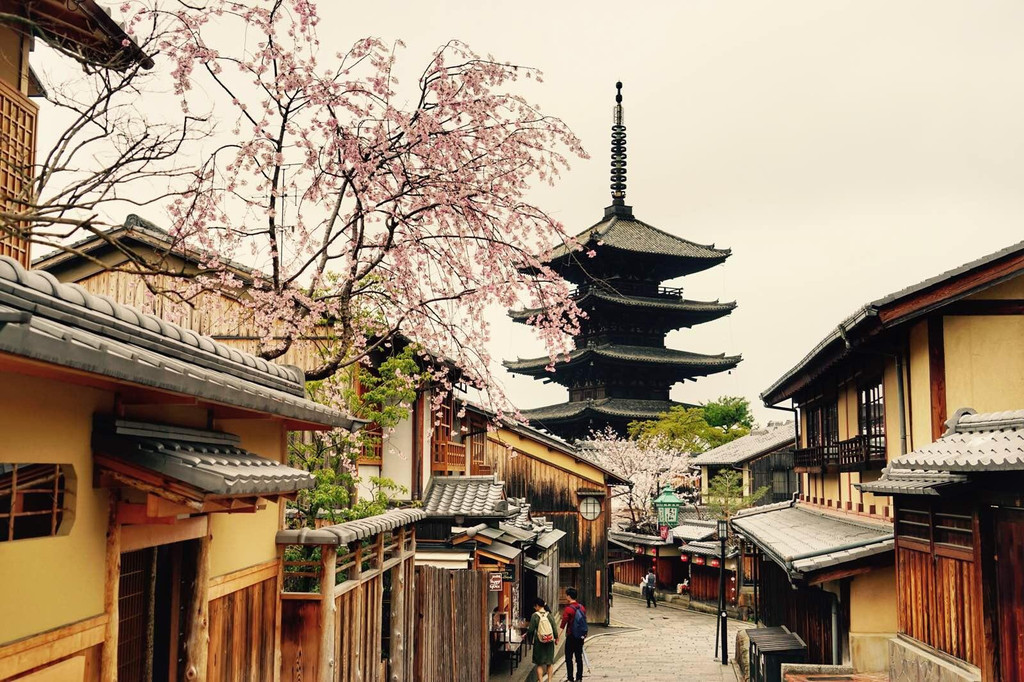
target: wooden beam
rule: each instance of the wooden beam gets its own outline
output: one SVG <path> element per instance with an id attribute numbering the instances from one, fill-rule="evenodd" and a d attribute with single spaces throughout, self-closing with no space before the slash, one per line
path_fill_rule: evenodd
<path id="1" fill-rule="evenodd" d="M 335 629 L 335 620 L 336 604 L 333 587 L 337 560 L 337 547 L 332 545 L 324 545 L 321 549 L 321 577 L 320 632 L 321 636 L 319 649 L 320 659 L 318 669 L 320 682 L 333 682 L 335 678 L 335 656 L 334 643 L 336 638 Z"/>
<path id="2" fill-rule="evenodd" d="M 947 418 L 945 366 L 943 317 L 938 316 L 929 318 L 927 322 L 928 338 L 931 411 L 932 441 L 937 441 L 945 431 L 945 422 Z"/>
<path id="3" fill-rule="evenodd" d="M 245 568 L 211 579 L 209 589 L 209 600 L 213 601 L 234 592 L 268 580 L 275 579 L 280 570 L 279 561 L 277 559 Z"/>
<path id="4" fill-rule="evenodd" d="M 106 633 L 108 618 L 105 613 L 91 618 L 25 638 L 0 647 L 0 679 L 6 680 L 22 673 L 38 668 L 51 662 L 86 650 L 92 647 L 103 644 Z"/>
<path id="5" fill-rule="evenodd" d="M 973 626 L 981 658 L 978 666 L 981 670 L 982 682 L 994 682 L 999 679 L 997 644 L 999 637 L 997 621 L 998 616 L 997 583 L 994 540 L 997 524 L 992 510 L 985 505 L 978 505 L 972 518 L 973 544 L 973 566 L 969 569 L 973 575 L 971 588 L 973 592 L 975 622 L 967 627 Z"/>
<path id="6" fill-rule="evenodd" d="M 985 299 L 983 300 L 964 300 L 953 303 L 946 307 L 942 311 L 944 315 L 971 316 L 1024 315 L 1024 299 Z"/>
<path id="7" fill-rule="evenodd" d="M 118 496 L 115 492 L 110 494 L 105 554 L 104 611 L 108 619 L 106 623 L 102 650 L 100 678 L 104 680 L 117 680 L 117 654 L 119 623 L 119 584 L 121 561 L 120 525 L 117 519 Z"/>
<path id="8" fill-rule="evenodd" d="M 391 626 L 389 659 L 390 663 L 390 682 L 402 682 L 406 679 L 405 672 L 406 643 L 405 638 L 407 624 L 405 617 L 405 594 L 407 587 L 406 574 L 409 569 L 405 562 L 401 562 L 393 569 L 392 578 L 392 595 L 390 619 Z M 401 557 L 407 530 L 403 527 L 398 530 L 396 535 L 399 549 L 399 555 Z"/>
<path id="9" fill-rule="evenodd" d="M 173 524 L 178 520 L 176 516 L 166 516 L 158 517 L 149 515 L 149 509 L 147 504 L 135 503 L 129 503 L 121 501 L 117 505 L 117 522 L 122 525 L 139 524 Z"/>
<path id="10" fill-rule="evenodd" d="M 129 525 L 120 527 L 120 552 L 127 552 L 167 544 L 200 538 L 207 534 L 208 528 L 208 519 L 205 515 L 186 519 L 182 519 L 172 525 Z"/>
<path id="11" fill-rule="evenodd" d="M 209 646 L 209 565 L 211 537 L 209 531 L 199 539 L 199 546 L 196 555 L 195 581 L 189 597 L 190 602 L 189 607 L 190 618 L 187 627 L 185 649 L 185 679 L 189 682 L 203 682 L 207 680 Z"/>

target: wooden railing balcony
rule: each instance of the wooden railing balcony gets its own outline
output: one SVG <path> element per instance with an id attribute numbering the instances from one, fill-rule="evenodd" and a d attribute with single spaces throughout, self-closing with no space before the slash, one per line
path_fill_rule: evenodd
<path id="1" fill-rule="evenodd" d="M 449 441 L 434 441 L 431 447 L 431 472 L 462 473 L 466 471 L 466 448 L 465 444 Z"/>
<path id="2" fill-rule="evenodd" d="M 470 452 L 471 475 L 489 475 L 493 473 L 493 468 L 486 463 L 485 454 L 485 440 L 474 438 L 469 442 Z"/>
<path id="3" fill-rule="evenodd" d="M 579 285 L 575 288 L 571 295 L 575 297 L 581 296 L 591 291 L 602 291 L 612 294 L 620 294 L 630 296 L 638 296 L 654 298 L 668 298 L 679 299 L 683 297 L 683 289 L 676 287 L 666 287 L 640 282 L 603 282 Z"/>
<path id="4" fill-rule="evenodd" d="M 838 446 L 834 444 L 826 444 L 797 449 L 794 452 L 794 469 L 798 472 L 819 472 L 830 466 L 838 465 Z"/>
<path id="5" fill-rule="evenodd" d="M 886 463 L 886 450 L 884 437 L 859 435 L 839 443 L 839 470 L 844 471 L 859 471 L 884 467 Z"/>

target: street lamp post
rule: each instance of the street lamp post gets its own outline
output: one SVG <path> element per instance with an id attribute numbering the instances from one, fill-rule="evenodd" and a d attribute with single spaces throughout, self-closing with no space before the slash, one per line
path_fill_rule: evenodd
<path id="1" fill-rule="evenodd" d="M 726 544 L 728 533 L 729 523 L 727 519 L 718 519 L 717 528 L 721 551 L 720 560 L 719 617 L 719 627 L 721 650 L 721 661 L 723 665 L 728 665 L 728 640 L 726 602 L 725 577 Z"/>

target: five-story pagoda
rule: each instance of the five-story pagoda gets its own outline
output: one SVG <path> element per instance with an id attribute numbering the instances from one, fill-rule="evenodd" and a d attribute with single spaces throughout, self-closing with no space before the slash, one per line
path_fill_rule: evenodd
<path id="1" fill-rule="evenodd" d="M 652 419 L 678 403 L 669 399 L 670 388 L 677 383 L 734 368 L 741 356 L 707 355 L 665 348 L 666 333 L 723 317 L 735 309 L 735 304 L 684 299 L 682 289 L 663 287 L 663 282 L 702 271 L 725 262 L 731 251 L 689 242 L 636 219 L 630 206 L 625 205 L 626 173 L 625 126 L 623 122 L 621 83 L 617 85 L 612 131 L 611 179 L 612 205 L 604 209 L 604 219 L 575 237 L 582 249 L 560 246 L 550 253 L 545 263 L 576 286 L 574 301 L 588 315 L 580 321 L 580 332 L 574 337 L 575 349 L 548 372 L 549 357 L 504 362 L 509 371 L 555 382 L 569 389 L 569 402 L 522 411 L 532 424 L 572 441 L 609 426 L 624 435 L 630 421 Z M 543 311 L 531 309 L 510 312 L 513 320 L 528 323 Z"/>

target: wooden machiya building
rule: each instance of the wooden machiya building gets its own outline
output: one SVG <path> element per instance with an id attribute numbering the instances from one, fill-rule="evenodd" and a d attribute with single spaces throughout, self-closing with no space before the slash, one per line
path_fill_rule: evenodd
<path id="1" fill-rule="evenodd" d="M 793 421 L 769 423 L 764 429 L 756 429 L 747 435 L 698 455 L 691 461 L 692 465 L 701 469 L 701 500 L 707 500 L 710 481 L 725 469 L 734 469 L 742 474 L 742 495 L 748 496 L 761 489 L 767 489 L 766 494 L 758 500 L 757 504 L 769 504 L 790 500 L 798 491 L 797 479 L 794 469 L 795 425 Z"/>
<path id="2" fill-rule="evenodd" d="M 954 680 L 1010 681 L 1024 679 L 1024 592 L 1021 581 L 1024 553 L 1024 409 L 981 414 L 966 408 L 957 410 L 948 421 L 942 438 L 893 460 L 880 479 L 860 485 L 863 491 L 893 499 L 896 523 L 896 563 L 898 635 L 890 640 L 890 678 L 903 681 Z"/>
<path id="3" fill-rule="evenodd" d="M 347 415 L 307 400 L 302 373 L 230 349 L 180 327 L 23 268 L 11 259 L 0 258 L 0 458 L 0 599 L 6 616 L 0 620 L 0 679 L 37 680 L 237 679 L 239 669 L 249 670 L 251 680 L 275 680 L 280 650 L 280 557 L 274 539 L 283 522 L 284 501 L 315 482 L 310 474 L 284 465 L 288 431 L 354 427 Z"/>
<path id="4" fill-rule="evenodd" d="M 637 219 L 625 201 L 625 130 L 620 93 L 617 97 L 612 139 L 612 202 L 599 222 L 574 237 L 582 249 L 559 246 L 546 255 L 543 262 L 576 286 L 573 300 L 586 314 L 574 339 L 575 349 L 549 373 L 550 358 L 521 359 L 504 363 L 511 372 L 558 383 L 569 390 L 568 402 L 522 411 L 532 424 L 572 441 L 609 426 L 623 435 L 630 421 L 654 419 L 676 404 L 670 398 L 670 390 L 675 384 L 735 368 L 740 356 L 708 355 L 666 348 L 666 333 L 718 319 L 733 311 L 735 304 L 685 299 L 682 288 L 662 286 L 665 281 L 691 275 L 723 263 L 731 251 L 686 241 Z M 511 311 L 513 320 L 529 324 L 546 315 L 542 308 Z"/>
<path id="5" fill-rule="evenodd" d="M 841 323 L 794 367 L 761 395 L 767 406 L 789 405 L 799 412 L 799 446 L 793 455 L 801 491 L 796 501 L 745 512 L 734 520 L 734 528 L 756 548 L 761 618 L 767 625 L 785 624 L 805 639 L 812 662 L 847 662 L 859 671 L 888 671 L 894 644 L 918 637 L 929 646 L 948 635 L 965 648 L 973 635 L 967 630 L 937 636 L 914 628 L 899 617 L 899 603 L 912 604 L 913 618 L 933 618 L 943 610 L 925 582 L 907 582 L 907 562 L 917 562 L 923 580 L 937 580 L 955 592 L 954 601 L 961 601 L 958 584 L 966 585 L 968 564 L 945 560 L 951 551 L 961 560 L 967 552 L 929 543 L 930 557 L 894 551 L 894 517 L 900 529 L 921 521 L 926 510 L 935 532 L 962 538 L 955 528 L 972 514 L 953 507 L 905 507 L 918 512 L 915 517 L 894 515 L 893 498 L 873 492 L 885 466 L 896 463 L 904 453 L 926 449 L 945 433 L 948 407 L 970 405 L 984 412 L 1015 410 L 1024 402 L 1024 243 L 1019 243 L 869 303 Z M 975 649 L 954 651 L 976 666 Z M 974 600 L 971 608 L 988 608 Z"/>

